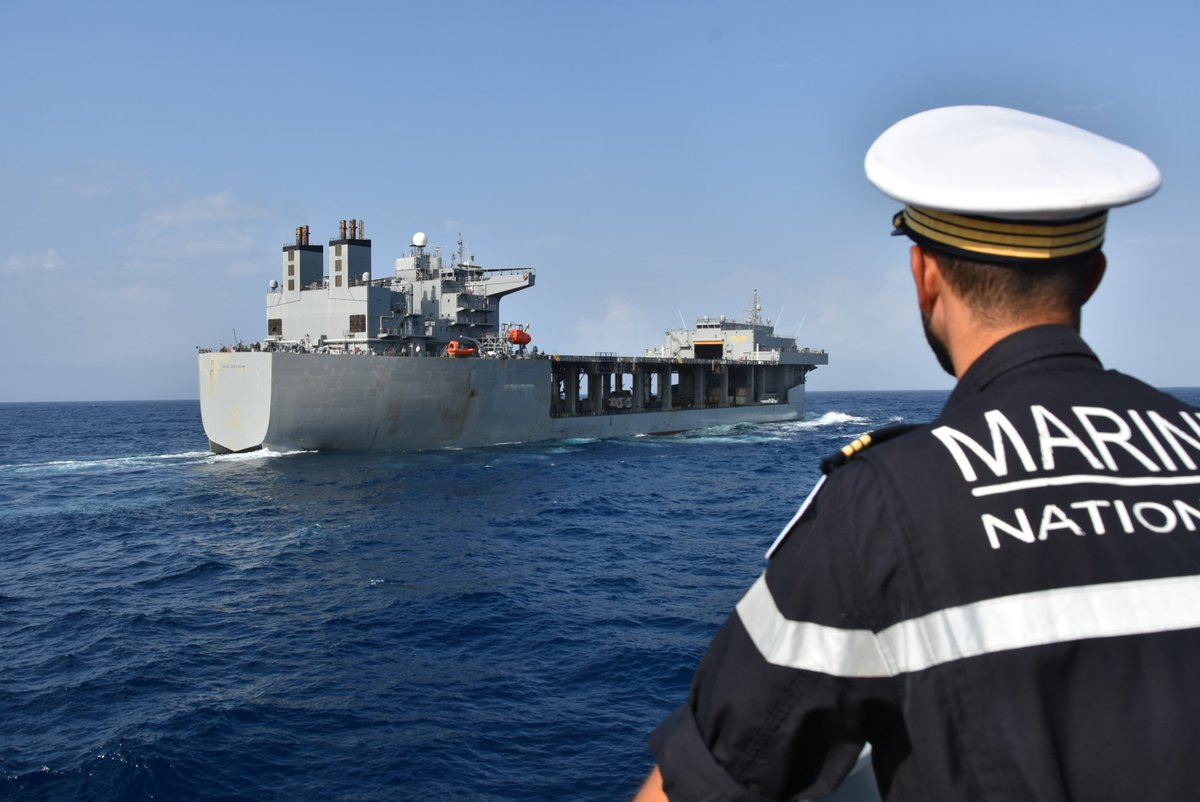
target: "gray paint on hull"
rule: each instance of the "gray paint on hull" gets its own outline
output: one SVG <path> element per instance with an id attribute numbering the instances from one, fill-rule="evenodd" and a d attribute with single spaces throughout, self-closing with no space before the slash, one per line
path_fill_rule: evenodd
<path id="1" fill-rule="evenodd" d="M 648 412 L 626 412 L 557 418 L 549 416 L 552 387 L 551 362 L 544 359 L 495 360 L 391 357 L 257 352 L 200 354 L 201 412 L 210 443 L 233 452 L 262 446 L 277 451 L 303 450 L 404 451 L 576 438 L 599 438 L 664 433 L 731 423 L 797 420 L 803 417 L 804 385 L 791 389 L 788 403 Z"/>

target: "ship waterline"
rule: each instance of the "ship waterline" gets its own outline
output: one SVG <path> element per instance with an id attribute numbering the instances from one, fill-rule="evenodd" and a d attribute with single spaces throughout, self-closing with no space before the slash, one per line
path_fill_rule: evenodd
<path id="1" fill-rule="evenodd" d="M 668 433 L 734 422 L 772 422 L 803 418 L 804 383 L 784 388 L 783 397 L 750 403 L 736 395 L 712 396 L 713 404 L 700 404 L 680 390 L 680 381 L 718 383 L 733 370 L 754 371 L 754 367 L 699 361 L 676 362 L 643 358 L 621 365 L 632 373 L 602 373 L 604 358 L 570 357 L 503 360 L 349 356 L 345 355 L 256 352 L 212 352 L 200 357 L 201 413 L 212 450 L 218 453 L 245 451 L 264 447 L 274 450 L 322 450 L 401 451 L 586 437 L 593 438 Z M 650 380 L 668 373 L 674 376 L 675 401 L 665 406 L 656 395 L 640 396 L 610 383 L 615 375 L 651 387 Z M 555 369 L 562 371 L 591 367 L 595 372 L 582 373 L 601 394 L 577 398 L 572 411 L 568 393 L 556 391 Z"/>

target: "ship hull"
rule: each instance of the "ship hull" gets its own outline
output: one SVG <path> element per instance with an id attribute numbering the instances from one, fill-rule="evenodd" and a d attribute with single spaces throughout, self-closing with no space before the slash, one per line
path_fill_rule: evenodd
<path id="1" fill-rule="evenodd" d="M 554 387 L 550 359 L 444 359 L 244 351 L 203 353 L 198 357 L 202 421 L 214 453 L 238 452 L 264 448 L 279 451 L 406 451 L 578 438 L 601 438 L 667 433 L 737 422 L 771 422 L 801 419 L 804 411 L 804 384 L 790 387 L 778 403 L 662 410 L 617 410 L 558 417 L 551 415 Z"/>

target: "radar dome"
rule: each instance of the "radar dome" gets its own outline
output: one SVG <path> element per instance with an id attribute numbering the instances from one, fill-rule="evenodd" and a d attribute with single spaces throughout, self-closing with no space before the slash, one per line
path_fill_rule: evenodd
<path id="1" fill-rule="evenodd" d="M 279 285 L 277 280 L 272 279 L 269 283 L 269 289 L 273 290 L 277 289 Z"/>
<path id="2" fill-rule="evenodd" d="M 425 232 L 418 232 L 413 235 L 412 244 L 415 247 L 422 248 L 426 246 L 427 240 Z"/>
<path id="3" fill-rule="evenodd" d="M 363 272 L 361 278 L 364 283 L 368 283 L 370 280 L 370 272 Z"/>

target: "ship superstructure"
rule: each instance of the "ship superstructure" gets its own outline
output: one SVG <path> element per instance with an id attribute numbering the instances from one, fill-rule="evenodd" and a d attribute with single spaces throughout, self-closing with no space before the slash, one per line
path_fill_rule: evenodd
<path id="1" fill-rule="evenodd" d="M 535 271 L 527 268 L 485 269 L 473 263 L 460 240 L 456 259 L 445 260 L 439 249 L 427 253 L 424 233 L 414 235 L 409 254 L 396 259 L 394 275 L 373 280 L 371 272 L 371 240 L 365 238 L 363 223 L 355 219 L 339 221 L 340 237 L 329 241 L 329 271 L 325 271 L 323 246 L 309 244 L 308 226 L 296 228 L 296 243 L 283 246 L 282 281 L 272 281 L 266 303 L 268 348 L 293 347 L 325 353 L 345 351 L 376 352 L 407 356 L 444 353 L 452 343 L 478 343 L 499 337 L 499 299 L 535 284 Z"/>
<path id="2" fill-rule="evenodd" d="M 761 306 L 757 289 L 752 294 L 747 321 L 736 321 L 722 316 L 715 318 L 706 316 L 699 318 L 692 329 L 681 328 L 667 331 L 667 342 L 657 349 L 647 349 L 647 356 L 666 356 L 699 359 L 806 363 L 812 353 L 824 353 L 798 349 L 795 339 L 777 335 L 771 321 L 761 318 Z"/>
<path id="3" fill-rule="evenodd" d="M 377 279 L 371 277 L 371 246 L 360 220 L 342 220 L 326 260 L 323 246 L 310 244 L 308 227 L 296 228 L 296 243 L 283 246 L 282 280 L 272 280 L 266 300 L 266 338 L 260 342 L 199 354 L 202 417 L 212 451 L 279 450 L 407 450 L 579 437 L 601 437 L 673 432 L 725 423 L 792 420 L 803 416 L 805 374 L 828 362 L 825 351 L 798 348 L 795 339 L 776 335 L 770 321 L 762 320 L 756 290 L 747 321 L 702 317 L 692 329 L 669 330 L 664 344 L 639 356 L 549 354 L 532 346 L 528 327 L 501 323 L 499 299 L 534 285 L 535 271 L 529 268 L 484 269 L 460 245 L 449 261 L 418 232 L 407 255 L 397 258 L 393 275 Z"/>

